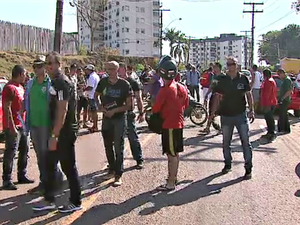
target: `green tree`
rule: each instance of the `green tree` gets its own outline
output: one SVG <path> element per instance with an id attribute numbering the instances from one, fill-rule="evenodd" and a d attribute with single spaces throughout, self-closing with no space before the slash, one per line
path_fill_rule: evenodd
<path id="1" fill-rule="evenodd" d="M 293 2 L 292 3 L 292 8 L 296 10 L 296 12 L 300 12 L 300 0 L 298 0 Z"/>
<path id="2" fill-rule="evenodd" d="M 170 53 L 170 57 L 171 55 L 173 58 L 174 50 L 174 45 L 177 41 L 179 37 L 181 32 L 180 31 L 176 31 L 176 29 L 174 28 L 170 28 L 172 29 L 167 29 L 165 33 L 163 40 L 164 38 L 164 40 L 169 42 Z"/>
<path id="3" fill-rule="evenodd" d="M 271 31 L 261 36 L 263 37 L 259 44 L 259 57 L 260 61 L 264 60 L 269 64 L 273 65 L 279 62 L 281 58 L 287 57 L 290 58 L 298 58 L 300 55 L 300 26 L 295 24 L 291 24 L 279 31 Z"/>

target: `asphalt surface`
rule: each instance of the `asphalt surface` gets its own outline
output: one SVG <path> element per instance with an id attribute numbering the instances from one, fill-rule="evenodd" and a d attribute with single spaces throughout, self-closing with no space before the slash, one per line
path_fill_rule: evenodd
<path id="1" fill-rule="evenodd" d="M 156 224 L 172 224 L 176 225 L 187 224 L 215 225 L 222 224 L 239 225 L 284 224 L 293 225 L 300 224 L 300 200 L 299 196 L 300 182 L 295 172 L 295 168 L 300 160 L 300 148 L 299 143 L 300 127 L 298 118 L 291 118 L 293 125 L 291 134 L 278 137 L 275 143 L 267 144 L 258 139 L 264 133 L 265 125 L 264 119 L 257 119 L 251 126 L 251 140 L 254 146 L 253 153 L 254 164 L 252 180 L 243 181 L 242 177 L 244 173 L 242 149 L 236 131 L 233 138 L 232 147 L 234 160 L 232 172 L 225 175 L 220 174 L 223 164 L 221 144 L 222 137 L 213 130 L 210 135 L 204 136 L 199 135 L 200 127 L 193 126 L 187 119 L 184 135 L 185 139 L 185 152 L 180 156 L 179 184 L 176 190 L 168 193 L 156 192 L 156 187 L 164 183 L 167 175 L 167 164 L 166 157 L 161 154 L 161 142 L 159 136 L 148 132 L 145 123 L 138 125 L 145 161 L 145 168 L 141 170 L 134 169 L 135 163 L 132 159 L 128 142 L 126 142 L 126 156 L 125 165 L 126 171 L 123 177 L 123 185 L 117 188 L 110 186 L 113 180 L 103 181 L 102 177 L 106 163 L 102 138 L 100 133 L 88 134 L 82 133 L 76 143 L 77 165 L 79 170 L 83 194 L 83 210 L 68 215 L 52 212 L 47 214 L 35 213 L 31 210 L 32 205 L 41 200 L 41 197 L 27 194 L 27 190 L 37 185 L 39 174 L 33 149 L 30 150 L 30 157 L 28 167 L 28 176 L 35 179 L 36 183 L 32 185 L 18 185 L 19 189 L 15 191 L 0 191 L 0 224 L 81 224 L 88 225 L 111 224 Z M 69 193 L 67 183 L 64 191 L 58 193 L 57 203 L 62 204 L 68 200 Z M 0 172 L 2 175 L 2 164 L 3 150 L 0 150 Z M 14 171 L 14 180 L 16 180 L 16 161 Z"/>

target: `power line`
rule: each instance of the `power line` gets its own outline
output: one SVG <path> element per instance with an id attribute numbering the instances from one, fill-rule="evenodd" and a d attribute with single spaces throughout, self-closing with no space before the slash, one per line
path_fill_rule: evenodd
<path id="1" fill-rule="evenodd" d="M 255 10 L 255 7 L 258 5 L 264 5 L 264 3 L 263 3 L 247 2 L 249 3 L 244 2 L 244 5 L 251 5 L 253 10 L 249 11 L 244 10 L 243 13 L 250 13 L 252 14 L 252 18 L 251 35 L 251 51 L 250 66 L 254 65 L 253 64 L 254 56 L 254 34 L 255 24 L 254 26 L 255 18 L 255 14 L 258 13 L 263 13 L 263 10 Z"/>
<path id="2" fill-rule="evenodd" d="M 280 18 L 273 22 L 258 30 L 258 32 L 263 30 L 268 27 L 273 25 L 274 24 L 287 17 L 293 13 L 295 11 L 292 10 L 290 11 L 286 14 Z"/>

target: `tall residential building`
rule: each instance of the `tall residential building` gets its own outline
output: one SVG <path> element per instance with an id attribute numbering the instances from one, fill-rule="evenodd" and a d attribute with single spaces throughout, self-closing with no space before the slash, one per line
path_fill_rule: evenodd
<path id="1" fill-rule="evenodd" d="M 201 39 L 191 39 L 191 47 L 189 52 L 190 58 L 190 63 L 201 66 L 201 68 L 207 68 L 210 63 L 219 62 L 224 65 L 226 61 L 226 57 L 231 56 L 236 57 L 243 68 L 249 68 L 250 52 L 250 39 L 243 36 L 239 36 L 235 34 L 221 34 L 220 37 Z"/>
<path id="2" fill-rule="evenodd" d="M 159 57 L 160 19 L 160 14 L 159 10 L 160 4 L 160 0 L 118 0 L 120 1 L 113 0 L 109 0 L 103 12 L 99 12 L 99 17 L 97 17 L 97 32 L 94 36 L 94 49 L 101 47 L 108 47 L 118 49 L 120 54 L 126 56 L 149 57 Z M 86 22 L 79 13 L 78 16 L 80 43 L 88 49 L 90 49 L 91 43 L 91 34 L 90 29 Z M 96 0 L 80 0 L 83 1 L 89 1 L 90 5 Z M 95 6 L 91 10 L 95 10 L 102 11 Z"/>

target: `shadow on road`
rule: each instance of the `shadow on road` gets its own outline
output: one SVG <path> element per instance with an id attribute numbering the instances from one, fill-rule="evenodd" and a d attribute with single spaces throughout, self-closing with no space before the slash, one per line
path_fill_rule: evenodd
<path id="1" fill-rule="evenodd" d="M 36 217 L 39 217 L 49 214 L 49 212 L 41 213 L 35 213 L 32 211 L 32 207 L 43 199 L 41 196 L 28 194 L 25 194 L 1 200 L 0 201 L 0 224 L 18 224 L 27 221 Z M 105 174 L 101 171 L 81 176 L 80 177 L 80 181 L 82 185 L 82 197 L 83 199 L 88 197 L 96 192 L 98 192 L 107 188 L 111 185 L 110 183 L 106 185 L 99 186 L 104 180 L 100 178 Z M 57 205 L 61 205 L 64 204 L 68 201 L 69 193 L 67 181 L 64 181 L 63 188 L 64 191 L 57 192 L 56 201 Z M 50 212 L 50 217 L 46 216 L 46 219 L 34 224 L 46 224 L 58 220 L 58 219 L 68 215 L 69 214 L 61 214 L 54 212 Z M 93 181 L 95 176 L 97 176 L 97 182 Z M 5 222 L 9 221 L 9 223 Z"/>
<path id="2" fill-rule="evenodd" d="M 222 189 L 227 187 L 239 183 L 244 179 L 242 177 L 232 180 L 221 183 L 215 184 L 209 184 L 212 180 L 222 175 L 221 173 L 217 173 L 200 180 L 192 183 L 188 185 L 177 191 L 166 193 L 162 192 L 158 192 L 155 190 L 143 193 L 127 200 L 119 204 L 112 203 L 99 205 L 92 208 L 83 214 L 80 218 L 76 220 L 73 224 L 104 224 L 125 214 L 129 213 L 133 210 L 138 212 L 141 215 L 145 215 L 152 214 L 160 210 L 165 207 L 174 206 L 178 206 L 190 203 L 199 200 L 200 198 L 207 197 L 213 194 L 217 194 L 221 193 Z"/>

